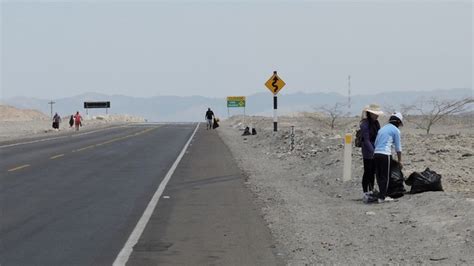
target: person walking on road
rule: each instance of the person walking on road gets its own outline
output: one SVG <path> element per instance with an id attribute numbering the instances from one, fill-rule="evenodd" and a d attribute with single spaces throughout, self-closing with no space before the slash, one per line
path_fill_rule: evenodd
<path id="1" fill-rule="evenodd" d="M 206 110 L 205 118 L 207 121 L 207 127 L 208 131 L 209 129 L 213 129 L 213 120 L 215 116 L 214 115 L 213 110 L 212 112 L 211 108 L 208 108 L 207 112 Z"/>
<path id="2" fill-rule="evenodd" d="M 389 182 L 391 174 L 392 147 L 394 147 L 397 154 L 400 169 L 402 169 L 402 151 L 401 136 L 399 127 L 403 126 L 403 116 L 399 111 L 391 115 L 389 119 L 389 123 L 379 130 L 375 141 L 374 160 L 376 168 L 376 176 L 379 189 L 380 192 L 378 200 L 379 203 L 393 201 L 393 199 L 387 196 L 387 191 L 389 186 Z"/>
<path id="3" fill-rule="evenodd" d="M 59 131 L 59 125 L 61 121 L 61 117 L 57 114 L 59 113 L 55 113 L 54 118 L 53 116 L 53 121 L 52 125 L 53 129 L 56 129 L 54 130 Z"/>
<path id="4" fill-rule="evenodd" d="M 82 117 L 79 112 L 80 111 L 77 111 L 75 117 L 74 115 L 75 127 L 76 131 L 78 131 L 80 126 L 82 126 Z"/>
<path id="5" fill-rule="evenodd" d="M 362 137 L 361 149 L 362 153 L 364 171 L 362 179 L 362 186 L 364 195 L 363 200 L 368 199 L 369 195 L 372 195 L 373 193 L 375 182 L 375 165 L 374 158 L 375 141 L 378 132 L 380 128 L 380 124 L 377 118 L 384 113 L 377 104 L 370 104 L 363 109 L 361 117 L 360 126 Z"/>
<path id="6" fill-rule="evenodd" d="M 70 128 L 72 128 L 74 124 L 74 115 L 71 115 L 69 121 Z"/>

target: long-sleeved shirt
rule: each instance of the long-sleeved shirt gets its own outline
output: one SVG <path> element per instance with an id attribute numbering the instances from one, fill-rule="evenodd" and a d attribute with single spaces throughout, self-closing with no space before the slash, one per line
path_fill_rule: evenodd
<path id="1" fill-rule="evenodd" d="M 392 153 L 392 146 L 394 147 L 396 152 L 401 152 L 402 148 L 400 134 L 400 130 L 395 126 L 390 123 L 382 127 L 378 132 L 377 137 L 375 143 L 375 148 L 374 153 L 378 154 L 391 155 Z"/>
<path id="2" fill-rule="evenodd" d="M 372 159 L 373 157 L 375 145 L 374 143 L 379 126 L 378 121 L 374 121 L 374 123 L 377 123 L 372 126 L 376 127 L 372 130 L 371 129 L 368 121 L 365 119 L 360 123 L 360 127 L 362 135 L 362 144 L 361 148 L 362 152 L 362 155 L 364 159 Z"/>

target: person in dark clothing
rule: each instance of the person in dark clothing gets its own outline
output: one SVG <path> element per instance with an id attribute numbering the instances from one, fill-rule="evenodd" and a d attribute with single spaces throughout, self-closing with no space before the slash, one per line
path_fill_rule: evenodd
<path id="1" fill-rule="evenodd" d="M 402 169 L 402 150 L 401 133 L 399 128 L 403 126 L 403 117 L 401 113 L 397 112 L 391 115 L 389 119 L 389 123 L 380 129 L 376 137 L 374 153 L 374 159 L 376 167 L 376 175 L 379 188 L 378 202 L 381 203 L 394 201 L 392 197 L 387 196 L 387 192 L 389 187 L 390 178 L 392 173 L 391 169 L 392 149 L 394 148 L 397 154 L 399 168 Z"/>
<path id="2" fill-rule="evenodd" d="M 74 115 L 71 115 L 69 121 L 70 128 L 72 128 L 74 124 Z"/>
<path id="3" fill-rule="evenodd" d="M 59 126 L 61 121 L 61 117 L 57 114 L 59 113 L 55 113 L 54 118 L 53 116 L 53 120 L 52 127 L 57 131 L 59 130 Z"/>
<path id="4" fill-rule="evenodd" d="M 214 115 L 213 111 L 209 108 L 208 108 L 207 112 L 206 110 L 205 118 L 207 121 L 207 127 L 208 131 L 209 129 L 213 129 L 213 120 L 215 116 Z"/>
<path id="5" fill-rule="evenodd" d="M 360 124 L 360 128 L 362 135 L 362 145 L 361 145 L 363 161 L 364 171 L 362 179 L 363 197 L 364 202 L 368 201 L 369 195 L 373 194 L 374 187 L 375 183 L 375 162 L 373 157 L 374 155 L 375 141 L 378 132 L 380 128 L 380 124 L 378 120 L 377 120 L 379 116 L 383 114 L 378 105 L 374 104 L 370 104 L 364 108 L 362 112 Z"/>

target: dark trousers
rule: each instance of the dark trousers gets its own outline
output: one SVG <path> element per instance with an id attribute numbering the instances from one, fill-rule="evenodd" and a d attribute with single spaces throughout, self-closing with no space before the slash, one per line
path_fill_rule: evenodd
<path id="1" fill-rule="evenodd" d="M 363 190 L 364 194 L 366 192 L 373 191 L 375 182 L 375 172 L 376 172 L 374 159 L 363 159 L 364 173 L 363 172 L 362 183 Z"/>
<path id="2" fill-rule="evenodd" d="M 390 165 L 391 159 L 391 155 L 378 154 L 374 154 L 374 159 L 376 172 L 376 176 L 380 194 L 379 198 L 384 199 L 386 198 L 391 172 Z"/>

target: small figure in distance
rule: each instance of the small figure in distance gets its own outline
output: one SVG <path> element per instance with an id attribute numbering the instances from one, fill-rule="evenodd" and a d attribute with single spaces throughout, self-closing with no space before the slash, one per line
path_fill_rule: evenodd
<path id="1" fill-rule="evenodd" d="M 79 112 L 80 111 L 77 111 L 75 116 L 74 117 L 75 127 L 76 131 L 78 131 L 80 126 L 82 126 L 82 117 Z"/>
<path id="2" fill-rule="evenodd" d="M 206 110 L 205 118 L 207 122 L 207 128 L 206 126 L 207 130 L 214 128 L 213 127 L 213 122 L 214 114 L 212 110 L 210 109 L 212 108 L 208 108 L 207 112 Z"/>
<path id="3" fill-rule="evenodd" d="M 71 115 L 69 121 L 70 128 L 72 128 L 74 124 L 74 115 Z"/>
<path id="4" fill-rule="evenodd" d="M 55 113 L 54 118 L 53 116 L 53 121 L 52 125 L 53 129 L 56 129 L 54 130 L 59 131 L 59 125 L 61 121 L 61 117 L 57 114 L 59 113 Z"/>
<path id="5" fill-rule="evenodd" d="M 242 136 L 246 136 L 251 135 L 250 129 L 247 125 L 247 127 L 245 127 L 244 131 L 242 135 Z"/>

